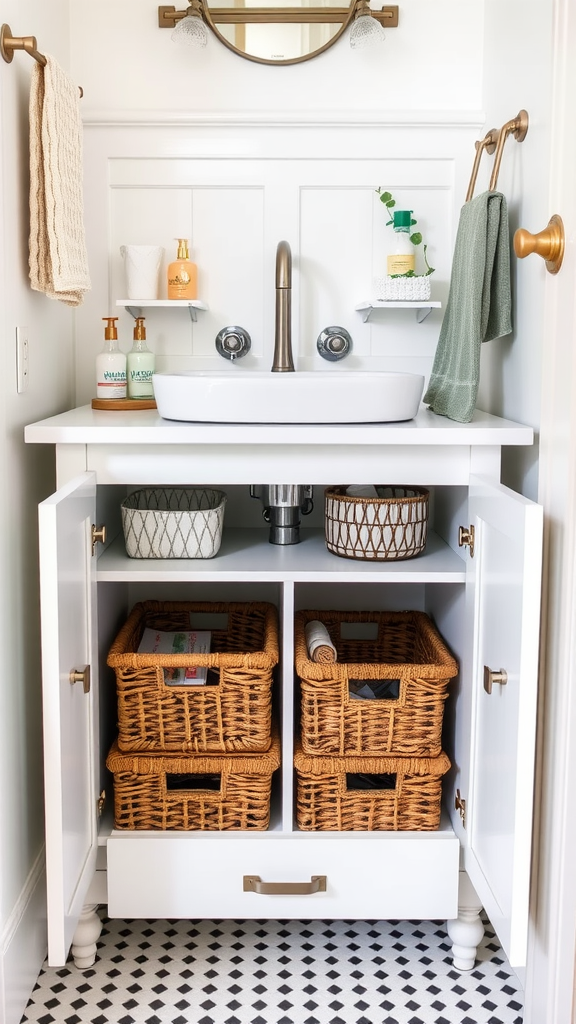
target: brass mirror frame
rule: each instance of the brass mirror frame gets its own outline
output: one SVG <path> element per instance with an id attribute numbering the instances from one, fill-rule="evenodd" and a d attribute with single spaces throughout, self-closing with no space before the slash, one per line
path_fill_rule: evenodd
<path id="1" fill-rule="evenodd" d="M 297 8 L 293 7 L 227 8 L 210 7 L 200 3 L 201 15 L 217 37 L 225 46 L 241 57 L 259 63 L 278 66 L 295 64 L 314 58 L 332 46 L 341 36 L 357 15 L 359 6 L 365 6 L 366 0 L 352 0 L 349 7 L 328 8 L 324 7 Z M 222 35 L 216 24 L 244 24 L 313 23 L 336 24 L 341 23 L 341 27 L 331 39 L 321 47 L 305 55 L 284 60 L 277 60 L 259 57 L 242 51 Z M 176 24 L 186 16 L 187 10 L 179 11 L 173 6 L 158 6 L 158 23 L 160 28 L 175 28 Z M 398 26 L 398 5 L 387 5 L 378 10 L 373 10 L 369 13 L 386 28 Z"/>

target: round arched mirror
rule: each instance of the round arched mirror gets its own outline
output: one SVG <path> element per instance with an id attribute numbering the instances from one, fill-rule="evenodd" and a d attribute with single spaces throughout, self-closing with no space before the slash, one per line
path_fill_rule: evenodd
<path id="1" fill-rule="evenodd" d="M 280 2 L 276 5 L 259 6 L 257 2 L 239 6 L 238 0 L 218 0 L 218 9 L 211 10 L 209 3 L 204 3 L 204 15 L 215 33 L 225 45 L 248 59 L 262 63 L 291 64 L 309 59 L 319 54 L 335 43 L 346 29 L 354 16 L 355 0 L 351 2 L 349 8 L 343 8 L 341 0 L 327 0 L 323 7 L 312 7 L 304 0 L 287 8 Z M 298 20 L 298 10 L 302 9 L 302 20 Z"/>

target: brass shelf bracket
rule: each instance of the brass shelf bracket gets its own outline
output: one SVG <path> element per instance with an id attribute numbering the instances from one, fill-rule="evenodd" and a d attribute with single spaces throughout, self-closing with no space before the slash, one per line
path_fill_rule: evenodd
<path id="1" fill-rule="evenodd" d="M 565 232 L 563 222 L 559 215 L 553 213 L 546 228 L 534 235 L 525 229 L 521 228 L 516 231 L 513 240 L 514 251 L 517 257 L 522 259 L 531 254 L 535 253 L 544 259 L 547 271 L 552 274 L 557 274 L 562 265 L 565 248 Z"/>

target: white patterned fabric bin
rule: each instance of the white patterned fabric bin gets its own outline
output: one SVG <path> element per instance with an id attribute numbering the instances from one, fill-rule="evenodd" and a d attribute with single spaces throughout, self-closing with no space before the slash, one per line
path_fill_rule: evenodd
<path id="1" fill-rule="evenodd" d="M 132 492 L 121 504 L 122 521 L 127 554 L 134 558 L 157 558 L 166 559 L 189 558 L 212 558 L 218 551 L 221 544 L 226 496 L 225 492 L 212 488 L 197 488 L 193 487 L 175 488 L 145 488 Z"/>

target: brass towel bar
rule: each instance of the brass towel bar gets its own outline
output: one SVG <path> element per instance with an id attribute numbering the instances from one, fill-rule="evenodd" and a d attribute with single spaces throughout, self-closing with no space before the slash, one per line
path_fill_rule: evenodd
<path id="1" fill-rule="evenodd" d="M 38 50 L 36 37 L 32 36 L 16 37 L 13 36 L 9 25 L 5 23 L 1 26 L 0 33 L 0 53 L 5 62 L 10 63 L 12 62 L 15 50 L 22 50 L 29 54 L 36 62 L 45 67 L 48 59 Z M 83 97 L 83 89 L 79 87 L 80 96 Z"/>
<path id="2" fill-rule="evenodd" d="M 466 199 L 466 203 L 472 198 L 482 154 L 485 149 L 490 155 L 495 151 L 494 165 L 489 185 L 489 191 L 496 190 L 504 146 L 509 135 L 513 134 L 516 141 L 522 142 L 527 135 L 529 120 L 527 111 L 522 109 L 515 118 L 505 123 L 500 130 L 491 129 L 482 141 L 476 142 L 476 153 Z"/>

